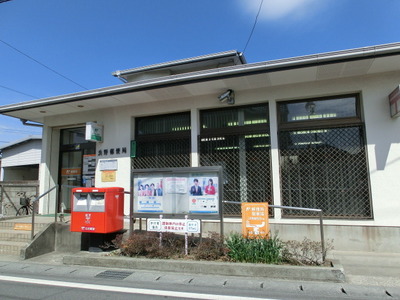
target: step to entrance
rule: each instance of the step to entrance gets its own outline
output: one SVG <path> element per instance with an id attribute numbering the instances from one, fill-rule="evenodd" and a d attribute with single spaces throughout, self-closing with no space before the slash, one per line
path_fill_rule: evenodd
<path id="1" fill-rule="evenodd" d="M 21 249 L 25 247 L 27 244 L 26 242 L 8 241 L 0 241 L 0 255 L 8 255 L 19 256 L 20 254 Z"/>
<path id="2" fill-rule="evenodd" d="M 31 232 L 29 231 L 20 231 L 8 229 L 6 230 L 0 230 L 0 243 L 3 241 L 7 241 L 24 242 L 28 243 L 31 239 Z"/>
<path id="3" fill-rule="evenodd" d="M 21 250 L 29 244 L 31 240 L 31 230 L 32 226 L 30 218 L 18 218 L 16 219 L 0 221 L 0 255 L 4 255 L 17 256 L 19 257 Z M 49 224 L 48 223 L 34 223 L 35 235 Z"/>
<path id="4" fill-rule="evenodd" d="M 30 231 L 31 227 L 31 222 L 27 222 L 15 220 L 11 221 L 0 221 L 0 230 L 13 230 L 17 229 L 26 231 Z M 47 226 L 47 223 L 35 223 L 34 225 L 35 231 L 39 231 L 43 229 L 43 228 Z"/>

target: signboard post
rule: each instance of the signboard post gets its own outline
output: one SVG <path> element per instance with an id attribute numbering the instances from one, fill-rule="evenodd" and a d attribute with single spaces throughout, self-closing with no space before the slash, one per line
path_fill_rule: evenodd
<path id="1" fill-rule="evenodd" d="M 268 203 L 261 202 L 259 203 L 254 202 L 252 203 L 242 203 L 242 233 L 244 237 L 249 238 L 265 238 L 269 236 L 269 226 L 268 207 Z"/>
<path id="2" fill-rule="evenodd" d="M 188 216 L 186 214 L 185 219 L 163 219 L 163 215 L 160 215 L 159 219 L 147 219 L 147 230 L 150 231 L 160 232 L 160 245 L 161 247 L 162 235 L 163 232 L 167 232 L 184 233 L 185 235 L 185 255 L 188 255 L 188 233 L 201 233 L 201 221 L 196 219 L 188 219 Z"/>

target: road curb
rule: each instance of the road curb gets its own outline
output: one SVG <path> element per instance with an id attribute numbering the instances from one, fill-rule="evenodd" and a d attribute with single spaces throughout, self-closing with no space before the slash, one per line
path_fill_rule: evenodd
<path id="1" fill-rule="evenodd" d="M 345 275 L 342 267 L 338 261 L 332 261 L 332 267 L 294 266 L 257 264 L 245 263 L 219 262 L 180 260 L 151 259 L 109 256 L 105 256 L 104 253 L 81 253 L 74 255 L 67 255 L 63 257 L 63 263 L 67 265 L 80 265 L 112 268 L 135 269 L 154 271 L 163 271 L 185 273 L 205 274 L 234 276 L 257 277 L 262 277 L 278 279 L 314 281 L 335 282 L 345 282 Z"/>

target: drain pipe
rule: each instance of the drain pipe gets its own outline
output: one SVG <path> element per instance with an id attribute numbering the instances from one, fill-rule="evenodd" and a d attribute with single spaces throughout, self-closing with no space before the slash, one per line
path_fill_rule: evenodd
<path id="1" fill-rule="evenodd" d="M 21 121 L 23 125 L 28 126 L 39 127 L 43 127 L 43 124 L 35 123 L 28 123 L 29 121 L 25 119 L 20 119 L 20 121 Z"/>

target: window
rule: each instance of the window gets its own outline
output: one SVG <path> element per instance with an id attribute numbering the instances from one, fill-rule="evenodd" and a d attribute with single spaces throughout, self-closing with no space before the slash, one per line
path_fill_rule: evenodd
<path id="1" fill-rule="evenodd" d="M 199 138 L 200 158 L 200 164 L 203 166 L 222 166 L 224 170 L 224 200 L 239 202 L 271 202 L 270 142 L 268 115 L 268 107 L 266 103 L 262 105 L 248 106 L 214 110 L 208 110 L 200 112 L 201 126 L 201 133 Z M 234 216 L 240 215 L 241 206 L 237 204 L 226 204 L 224 207 L 224 214 Z"/>
<path id="2" fill-rule="evenodd" d="M 278 104 L 278 111 L 280 120 L 279 129 L 279 137 L 282 205 L 289 206 L 319 208 L 323 210 L 325 216 L 339 218 L 372 218 L 372 210 L 370 201 L 369 182 L 365 144 L 364 126 L 360 116 L 359 99 L 357 95 L 351 95 L 335 98 L 315 99 L 293 102 L 283 102 Z M 307 213 L 299 211 L 283 211 L 283 216 L 307 216 Z"/>
<path id="3" fill-rule="evenodd" d="M 190 167 L 190 128 L 190 113 L 173 114 L 147 117 L 136 119 L 136 156 L 133 160 L 132 164 L 135 169 L 173 167 Z"/>

